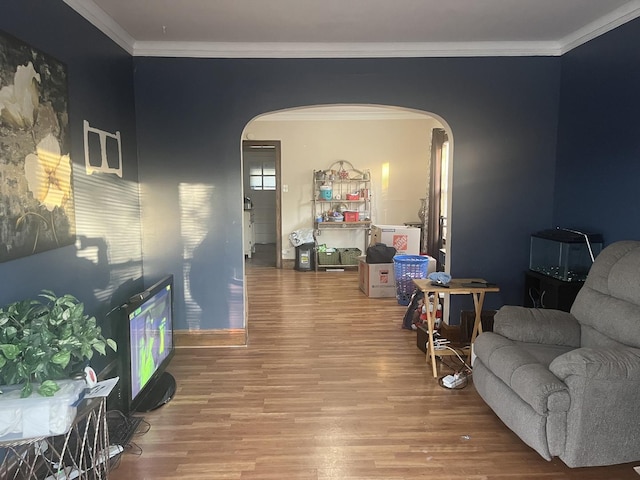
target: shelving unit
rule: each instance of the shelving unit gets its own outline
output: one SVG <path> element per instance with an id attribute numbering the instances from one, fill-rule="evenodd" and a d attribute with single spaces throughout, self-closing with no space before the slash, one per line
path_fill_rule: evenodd
<path id="1" fill-rule="evenodd" d="M 312 214 L 316 247 L 315 252 L 315 269 L 345 267 L 357 267 L 357 263 L 353 265 L 331 264 L 323 264 L 320 260 L 317 247 L 319 243 L 318 239 L 324 231 L 362 231 L 364 238 L 362 248 L 363 255 L 368 245 L 371 226 L 371 184 L 369 171 L 356 170 L 350 162 L 342 160 L 334 163 L 327 169 L 313 172 L 313 189 Z M 336 213 L 343 215 L 342 221 L 337 221 Z"/>

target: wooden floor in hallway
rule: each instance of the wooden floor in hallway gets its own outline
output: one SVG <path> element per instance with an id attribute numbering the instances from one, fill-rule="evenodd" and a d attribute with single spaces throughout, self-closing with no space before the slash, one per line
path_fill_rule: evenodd
<path id="1" fill-rule="evenodd" d="M 247 268 L 249 312 L 249 342 L 247 347 L 179 349 L 169 368 L 179 385 L 175 398 L 162 408 L 144 415 L 151 427 L 146 434 L 133 437 L 135 448 L 129 448 L 109 477 L 113 480 L 223 479 L 254 480 L 396 480 L 418 479 L 461 480 L 551 479 L 558 480 L 639 479 L 631 465 L 575 469 L 568 468 L 559 460 L 545 461 L 502 424 L 476 393 L 472 383 L 462 390 L 448 390 L 439 386 L 426 364 L 424 355 L 416 346 L 416 333 L 401 328 L 405 307 L 399 306 L 394 298 L 372 299 L 359 292 L 357 272 L 303 272 L 262 267 Z"/>

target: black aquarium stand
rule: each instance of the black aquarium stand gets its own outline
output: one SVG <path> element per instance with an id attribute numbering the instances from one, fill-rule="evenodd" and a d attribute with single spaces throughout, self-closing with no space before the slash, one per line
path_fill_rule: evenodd
<path id="1" fill-rule="evenodd" d="M 525 273 L 524 301 L 523 306 L 530 307 L 555 309 L 569 312 L 576 297 L 584 282 L 567 282 L 548 276 L 530 270 Z"/>

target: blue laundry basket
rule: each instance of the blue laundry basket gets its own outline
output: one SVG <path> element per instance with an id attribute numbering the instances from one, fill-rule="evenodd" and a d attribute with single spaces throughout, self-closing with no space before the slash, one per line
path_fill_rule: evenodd
<path id="1" fill-rule="evenodd" d="M 396 297 L 399 304 L 405 306 L 410 305 L 411 297 L 415 290 L 413 279 L 419 279 L 427 277 L 428 264 L 429 258 L 425 256 L 411 255 L 397 255 L 393 257 L 394 265 L 394 269 L 396 288 Z"/>

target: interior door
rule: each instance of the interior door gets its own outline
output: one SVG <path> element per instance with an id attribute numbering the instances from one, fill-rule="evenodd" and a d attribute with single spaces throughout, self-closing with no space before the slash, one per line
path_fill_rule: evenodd
<path id="1" fill-rule="evenodd" d="M 275 244 L 275 268 L 282 268 L 281 221 L 281 179 L 280 141 L 243 141 L 243 146 L 244 196 L 251 198 L 254 235 L 256 244 Z"/>

